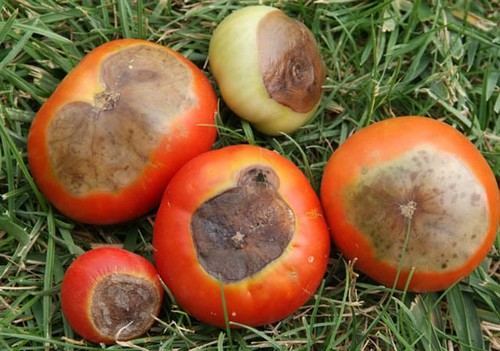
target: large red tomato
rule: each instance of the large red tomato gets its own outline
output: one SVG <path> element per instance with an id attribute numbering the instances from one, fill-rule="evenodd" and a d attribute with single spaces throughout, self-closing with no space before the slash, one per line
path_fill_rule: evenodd
<path id="1" fill-rule="evenodd" d="M 90 52 L 67 76 L 38 112 L 31 127 L 28 139 L 28 155 L 33 176 L 41 190 L 55 207 L 71 218 L 85 222 L 106 224 L 126 221 L 138 217 L 158 205 L 166 185 L 175 172 L 192 157 L 210 149 L 216 137 L 216 130 L 213 125 L 217 102 L 213 89 L 201 70 L 180 54 L 163 46 L 142 40 L 124 39 L 107 43 Z"/>
<path id="2" fill-rule="evenodd" d="M 356 267 L 374 279 L 388 286 L 393 286 L 399 272 L 396 288 L 417 291 L 432 291 L 444 289 L 467 275 L 477 267 L 487 254 L 491 247 L 498 229 L 499 215 L 499 192 L 493 173 L 480 153 L 466 137 L 447 124 L 429 118 L 419 117 L 399 117 L 376 123 L 359 131 L 351 137 L 335 151 L 326 165 L 321 188 L 321 198 L 334 242 L 340 251 L 350 260 L 357 259 Z"/>
<path id="3" fill-rule="evenodd" d="M 223 300 L 225 301 L 229 321 L 254 326 L 270 323 L 288 316 L 306 302 L 316 290 L 323 277 L 329 256 L 330 239 L 318 197 L 300 170 L 291 162 L 279 154 L 256 146 L 238 145 L 204 153 L 187 163 L 173 178 L 167 188 L 158 212 L 154 227 L 153 243 L 155 251 L 155 261 L 160 275 L 181 307 L 201 321 L 218 326 L 224 326 Z"/>

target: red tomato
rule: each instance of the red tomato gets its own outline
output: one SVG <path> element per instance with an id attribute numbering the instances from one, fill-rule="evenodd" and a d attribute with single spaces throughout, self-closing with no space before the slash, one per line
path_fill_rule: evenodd
<path id="1" fill-rule="evenodd" d="M 144 258 L 138 255 L 119 248 L 106 247 L 91 250 L 78 257 L 70 266 L 64 275 L 61 291 L 61 301 L 63 314 L 73 329 L 81 336 L 96 343 L 112 343 L 131 339 L 141 336 L 150 328 L 159 312 L 163 297 L 163 289 L 156 270 L 152 264 Z"/>
<path id="2" fill-rule="evenodd" d="M 157 206 L 168 181 L 179 168 L 191 158 L 211 148 L 216 136 L 214 122 L 217 100 L 212 87 L 202 71 L 187 59 L 176 52 L 160 45 L 141 40 L 123 39 L 107 43 L 90 52 L 67 76 L 38 112 L 31 127 L 28 139 L 28 155 L 33 176 L 40 189 L 54 206 L 69 217 L 82 222 L 106 224 L 128 221 L 142 215 Z"/>
<path id="3" fill-rule="evenodd" d="M 396 287 L 403 290 L 406 285 L 410 291 L 434 291 L 444 289 L 466 276 L 475 269 L 486 256 L 492 245 L 498 228 L 499 216 L 499 192 L 493 173 L 480 153 L 468 139 L 449 125 L 429 118 L 419 117 L 399 117 L 373 124 L 353 135 L 333 153 L 325 168 L 321 189 L 321 198 L 334 242 L 340 251 L 350 260 L 357 259 L 355 267 L 377 281 L 392 287 L 400 269 L 400 275 Z"/>
<path id="4" fill-rule="evenodd" d="M 204 153 L 187 163 L 174 177 L 168 186 L 159 209 L 154 226 L 153 243 L 155 250 L 155 261 L 160 275 L 181 307 L 201 321 L 218 326 L 224 326 L 223 297 L 226 304 L 228 321 L 254 326 L 270 323 L 288 316 L 306 302 L 316 290 L 323 277 L 329 256 L 330 239 L 318 197 L 300 170 L 291 162 L 277 153 L 256 146 L 238 145 Z"/>

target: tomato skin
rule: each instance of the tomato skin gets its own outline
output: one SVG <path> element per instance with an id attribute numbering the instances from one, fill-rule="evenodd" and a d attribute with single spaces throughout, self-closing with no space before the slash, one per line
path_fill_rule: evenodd
<path id="1" fill-rule="evenodd" d="M 183 164 L 193 157 L 211 148 L 216 136 L 216 130 L 214 126 L 214 116 L 217 109 L 217 99 L 212 87 L 203 72 L 190 61 L 175 51 L 163 46 L 142 40 L 132 39 L 121 39 L 112 41 L 98 47 L 84 57 L 77 67 L 71 71 L 41 108 L 34 119 L 28 137 L 28 150 L 29 162 L 34 179 L 42 192 L 55 207 L 70 218 L 82 222 L 100 224 L 110 224 L 128 221 L 139 217 L 157 206 L 168 181 Z M 193 82 L 189 88 L 197 98 L 197 105 L 172 120 L 169 126 L 169 132 L 165 134 L 160 142 L 160 146 L 149 155 L 149 161 L 141 176 L 128 186 L 116 192 L 98 191 L 82 196 L 75 195 L 67 191 L 57 178 L 49 157 L 48 150 L 47 129 L 55 114 L 66 104 L 77 101 L 81 101 L 93 104 L 94 96 L 104 88 L 99 80 L 101 63 L 112 54 L 139 45 L 161 48 L 174 56 L 192 72 Z"/>
<path id="2" fill-rule="evenodd" d="M 443 290 L 471 273 L 484 259 L 491 247 L 497 232 L 499 220 L 499 192 L 493 173 L 486 161 L 470 141 L 449 125 L 429 118 L 414 116 L 405 116 L 379 122 L 362 129 L 345 141 L 332 155 L 325 168 L 321 188 L 321 199 L 332 237 L 336 246 L 348 260 L 356 259 L 356 268 L 382 284 L 393 287 L 399 267 L 377 256 L 371 243 L 366 234 L 359 230 L 348 218 L 347 201 L 344 194 L 347 188 L 359 179 L 360 175 L 368 170 L 375 169 L 385 162 L 398 158 L 403 154 L 424 144 L 430 145 L 441 153 L 452 155 L 465 165 L 484 189 L 487 199 L 487 207 L 489 211 L 487 230 L 476 252 L 470 256 L 462 266 L 442 271 L 429 269 L 423 270 L 416 267 L 414 271 L 402 269 L 395 288 L 404 289 L 411 274 L 411 280 L 408 286 L 409 291 L 423 292 Z"/>
<path id="3" fill-rule="evenodd" d="M 70 266 L 65 273 L 61 289 L 61 303 L 64 316 L 74 330 L 81 336 L 96 343 L 113 343 L 117 341 L 104 335 L 103 335 L 93 322 L 91 315 L 91 303 L 95 288 L 100 280 L 114 274 L 125 274 L 143 279 L 153 286 L 157 293 L 161 302 L 164 294 L 162 286 L 155 267 L 143 257 L 123 249 L 112 247 L 104 247 L 91 250 L 78 257 Z M 160 304 L 155 312 L 156 316 L 159 312 Z"/>
<path id="4" fill-rule="evenodd" d="M 221 293 L 223 288 L 229 321 L 255 326 L 274 322 L 289 315 L 306 302 L 315 291 L 324 275 L 329 255 L 330 241 L 319 200 L 304 175 L 288 160 L 274 152 L 254 146 L 239 145 L 208 152 L 191 160 L 174 176 L 165 193 L 154 225 L 153 245 L 155 249 L 155 262 L 161 277 L 178 302 L 186 311 L 205 323 L 217 326 L 225 326 Z M 221 193 L 236 186 L 235 176 L 239 171 L 255 164 L 269 166 L 277 173 L 280 180 L 279 193 L 294 213 L 296 225 L 292 238 L 283 254 L 254 275 L 236 282 L 223 283 L 205 271 L 198 260 L 191 232 L 190 222 L 193 214 L 201 204 Z"/>

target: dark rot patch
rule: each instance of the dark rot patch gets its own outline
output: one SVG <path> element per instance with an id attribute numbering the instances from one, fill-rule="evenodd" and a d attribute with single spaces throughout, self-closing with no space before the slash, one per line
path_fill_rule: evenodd
<path id="1" fill-rule="evenodd" d="M 59 181 L 68 192 L 78 196 L 84 196 L 94 191 L 104 191 L 115 192 L 133 183 L 141 174 L 152 152 L 168 132 L 170 121 L 195 105 L 198 101 L 190 89 L 185 88 L 191 84 L 193 78 L 191 70 L 172 54 L 163 49 L 146 45 L 137 45 L 114 54 L 103 60 L 100 78 L 103 90 L 95 95 L 93 102 L 77 101 L 66 104 L 55 115 L 47 130 L 48 150 L 51 164 Z"/>
<path id="2" fill-rule="evenodd" d="M 91 302 L 91 310 L 92 320 L 97 330 L 104 336 L 114 340 L 129 340 L 142 335 L 150 328 L 154 321 L 153 315 L 156 315 L 161 299 L 155 287 L 147 280 L 124 274 L 112 274 L 101 279 L 97 284 Z"/>
<path id="3" fill-rule="evenodd" d="M 199 261 L 205 270 L 215 278 L 227 283 L 239 281 L 256 274 L 274 260 L 280 257 L 292 238 L 295 227 L 295 221 L 293 212 L 281 197 L 277 191 L 279 184 L 279 178 L 271 168 L 260 166 L 256 166 L 248 168 L 241 172 L 236 186 L 216 196 L 202 204 L 193 214 L 191 222 L 191 229 Z"/>
<path id="4" fill-rule="evenodd" d="M 280 11 L 272 11 L 261 20 L 258 27 L 257 36 L 260 68 L 266 90 L 271 98 L 283 105 L 287 106 L 296 112 L 305 113 L 311 111 L 321 98 L 322 86 L 326 79 L 326 73 L 315 38 L 304 24 L 292 19 Z"/>
<path id="5" fill-rule="evenodd" d="M 349 187 L 344 194 L 350 222 L 362 232 L 372 244 L 378 259 L 386 261 L 397 267 L 400 260 L 404 257 L 402 268 L 406 270 L 416 267 L 420 271 L 433 270 L 451 270 L 462 266 L 479 248 L 488 232 L 488 211 L 486 195 L 481 185 L 467 167 L 455 156 L 432 149 L 424 145 L 405 153 L 399 158 L 362 172 L 356 183 Z"/>

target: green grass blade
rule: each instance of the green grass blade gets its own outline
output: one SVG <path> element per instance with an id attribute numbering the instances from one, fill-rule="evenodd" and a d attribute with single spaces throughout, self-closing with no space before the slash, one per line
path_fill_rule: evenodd
<path id="1" fill-rule="evenodd" d="M 21 38 L 14 47 L 10 49 L 9 53 L 4 57 L 2 61 L 0 61 L 0 71 L 1 71 L 16 58 L 23 49 L 27 42 L 30 40 L 33 33 L 32 31 L 27 31 Z"/>
<path id="2" fill-rule="evenodd" d="M 122 33 L 123 38 L 131 38 L 133 37 L 131 29 L 130 16 L 130 2 L 125 0 L 118 0 L 117 3 L 118 11 L 117 15 L 119 20 L 120 26 L 119 26 L 122 32 L 121 35 Z"/>
<path id="3" fill-rule="evenodd" d="M 18 10 L 16 9 L 14 13 L 10 16 L 8 20 L 2 23 L 2 25 L 0 29 L 0 46 L 4 42 L 8 35 L 12 32 L 12 28 L 16 20 L 18 14 Z"/>
<path id="4" fill-rule="evenodd" d="M 5 120 L 3 116 L 4 115 L 0 115 L 0 139 L 4 148 L 5 152 L 12 154 L 17 165 L 31 189 L 38 202 L 42 208 L 42 210 L 46 210 L 46 203 L 45 199 L 38 189 L 24 161 L 24 159 L 21 153 L 11 137 L 5 125 Z"/>
<path id="5" fill-rule="evenodd" d="M 44 37 L 49 38 L 57 42 L 65 44 L 72 44 L 72 41 L 65 37 L 54 32 L 50 30 L 45 29 L 41 26 L 36 21 L 32 24 L 24 24 L 17 21 L 14 25 L 15 28 L 25 31 L 26 33 L 30 33 L 34 34 L 35 33 Z"/>
<path id="6" fill-rule="evenodd" d="M 19 225 L 20 224 L 15 223 L 14 219 L 7 215 L 1 213 L 0 218 L 0 231 L 4 231 L 8 234 L 13 236 L 23 247 L 28 244 L 30 240 L 29 236 L 24 228 Z"/>
<path id="7" fill-rule="evenodd" d="M 55 243 L 54 239 L 55 235 L 55 224 L 52 211 L 49 211 L 48 225 L 47 251 L 46 252 L 45 268 L 43 286 L 45 291 L 51 290 L 53 288 L 54 276 L 55 248 Z M 43 323 L 42 325 L 43 329 L 43 334 L 48 340 L 52 334 L 52 295 L 44 295 L 42 298 L 43 313 L 42 317 Z"/>
<path id="8" fill-rule="evenodd" d="M 440 317 L 440 312 L 438 308 L 439 304 L 439 300 L 435 294 L 430 293 L 416 296 L 411 303 L 409 308 L 404 308 L 403 310 L 408 316 L 412 322 L 410 325 L 414 327 L 421 335 L 419 342 L 423 350 L 429 351 L 440 350 L 444 348 L 439 339 L 439 334 L 444 332 L 443 323 Z"/>
<path id="9" fill-rule="evenodd" d="M 451 316 L 458 340 L 459 340 L 461 350 L 466 351 L 477 351 L 486 349 L 482 335 L 481 324 L 477 314 L 476 307 L 470 295 L 462 291 L 460 285 L 456 285 L 448 290 L 446 297 L 450 311 Z"/>

